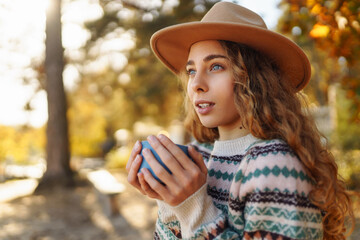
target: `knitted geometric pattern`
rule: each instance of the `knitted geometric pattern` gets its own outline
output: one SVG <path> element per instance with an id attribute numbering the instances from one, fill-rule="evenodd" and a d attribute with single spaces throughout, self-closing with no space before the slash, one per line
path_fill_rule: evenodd
<path id="1" fill-rule="evenodd" d="M 254 238 L 261 239 L 276 239 L 280 236 L 284 239 L 322 239 L 323 235 L 322 226 L 322 217 L 320 209 L 313 205 L 309 199 L 309 194 L 313 185 L 313 181 L 309 176 L 299 158 L 283 140 L 261 140 L 248 135 L 239 139 L 227 141 L 216 141 L 214 145 L 194 143 L 193 145 L 202 155 L 208 169 L 208 176 L 206 190 L 200 190 L 176 207 L 171 207 L 159 200 L 159 217 L 157 221 L 154 239 L 250 239 Z"/>

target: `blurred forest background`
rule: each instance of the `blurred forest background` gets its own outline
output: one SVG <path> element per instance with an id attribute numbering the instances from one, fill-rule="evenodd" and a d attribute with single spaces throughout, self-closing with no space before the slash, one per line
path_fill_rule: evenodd
<path id="1" fill-rule="evenodd" d="M 25 88 L 28 84 L 37 89 L 24 106 L 24 111 L 30 114 L 34 111 L 33 102 L 37 95 L 47 93 L 48 122 L 41 126 L 34 126 L 28 123 L 17 125 L 0 125 L 0 183 L 16 178 L 35 178 L 40 180 L 39 189 L 62 185 L 68 186 L 76 183 L 77 171 L 93 160 L 110 171 L 124 168 L 134 142 L 151 134 L 166 133 L 178 143 L 184 143 L 189 139 L 182 127 L 182 91 L 176 78 L 152 54 L 149 43 L 150 36 L 157 30 L 173 24 L 199 20 L 217 0 L 155 0 L 149 1 L 130 0 L 48 0 L 46 25 L 43 21 L 44 35 L 39 40 L 44 46 L 40 55 L 28 57 L 28 62 L 17 70 Z M 312 65 L 312 79 L 304 91 L 310 102 L 309 107 L 315 118 L 319 128 L 327 138 L 338 163 L 340 173 L 353 193 L 360 192 L 360 74 L 360 2 L 356 0 L 281 0 L 278 6 L 282 13 L 275 30 L 294 40 L 304 49 Z M 21 44 L 22 39 L 5 39 L 0 36 L 0 52 L 7 48 L 18 54 L 25 52 Z M 0 13 L 16 6 L 0 0 Z M 82 7 L 85 1 L 90 11 L 94 14 L 85 19 Z M 36 167 L 33 171 L 17 171 L 11 166 Z M 62 34 L 73 35 L 75 44 L 64 41 Z M 69 15 L 80 16 L 67 21 Z M 7 67 L 12 68 L 10 61 Z"/>

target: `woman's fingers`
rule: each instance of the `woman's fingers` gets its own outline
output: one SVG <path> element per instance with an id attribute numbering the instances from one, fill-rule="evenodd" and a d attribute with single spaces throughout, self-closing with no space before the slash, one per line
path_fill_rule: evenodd
<path id="1" fill-rule="evenodd" d="M 152 176 L 152 174 L 146 169 L 142 169 L 141 172 L 143 175 L 144 179 L 148 185 L 152 190 L 149 190 L 147 189 L 148 192 L 153 191 L 157 196 L 156 198 L 160 200 L 162 200 L 168 203 L 173 206 L 177 205 L 179 203 L 175 202 L 181 200 L 179 199 L 178 199 L 172 195 L 172 192 L 170 191 L 170 187 L 166 186 L 162 184 Z"/>
<path id="2" fill-rule="evenodd" d="M 202 173 L 207 173 L 207 168 L 204 161 L 201 153 L 197 152 L 193 146 L 189 146 L 188 148 L 189 154 L 193 160 L 200 169 Z"/>
<path id="3" fill-rule="evenodd" d="M 155 198 L 161 200 L 163 200 L 162 199 L 159 194 L 158 194 L 151 188 L 147 182 L 144 177 L 144 172 L 150 172 L 146 169 L 145 169 L 138 173 L 139 184 L 140 182 L 141 188 L 141 192 L 145 195 L 150 196 L 148 197 Z"/>
<path id="4" fill-rule="evenodd" d="M 161 134 L 158 138 L 154 136 L 149 136 L 148 140 L 151 146 L 159 156 L 161 160 L 170 170 L 172 174 L 167 171 L 159 162 L 155 157 L 150 149 L 144 148 L 142 152 L 143 157 L 150 166 L 153 172 L 165 185 L 155 179 L 148 169 L 144 168 L 138 174 L 138 170 L 141 164 L 142 159 L 139 153 L 142 149 L 135 146 L 131 154 L 137 154 L 136 157 L 132 156 L 130 158 L 132 162 L 129 167 L 129 172 L 128 181 L 142 193 L 152 198 L 159 199 L 173 206 L 178 205 L 190 196 L 206 183 L 207 173 L 207 169 L 201 154 L 196 151 L 192 146 L 188 148 L 189 154 L 193 160 L 193 161 L 175 144 L 168 138 Z"/>
<path id="5" fill-rule="evenodd" d="M 140 142 L 141 141 L 137 141 L 134 146 L 131 153 L 128 161 L 126 167 L 127 172 L 129 172 L 132 164 L 137 155 L 140 153 L 142 146 Z"/>
<path id="6" fill-rule="evenodd" d="M 149 142 L 152 147 L 159 156 L 161 160 L 168 169 L 172 172 L 180 172 L 183 170 L 181 165 L 179 163 L 179 158 L 183 157 L 187 157 L 186 156 L 171 140 L 167 138 L 168 139 L 165 146 L 161 140 L 161 136 L 165 137 L 166 138 L 164 135 L 160 135 L 159 138 L 158 138 L 154 136 L 149 136 L 148 139 Z M 177 152 L 174 152 L 174 148 L 178 150 Z M 179 154 L 179 153 L 184 155 L 185 156 L 179 155 Z"/>
<path id="7" fill-rule="evenodd" d="M 137 174 L 141 164 L 142 160 L 142 159 L 141 155 L 138 154 L 135 158 L 135 159 L 131 165 L 128 172 L 128 179 L 127 179 L 129 183 L 135 187 L 140 190 L 141 187 L 139 182 L 138 179 Z"/>
<path id="8" fill-rule="evenodd" d="M 174 170 L 175 171 L 185 169 L 191 169 L 195 167 L 193 163 L 185 153 L 175 144 L 167 137 L 161 134 L 158 136 L 159 142 L 163 147 L 164 152 L 169 154 L 168 155 L 169 159 L 168 161 L 171 167 L 173 165 L 174 169 L 173 169 L 169 167 L 170 171 Z M 176 161 L 172 161 L 175 157 Z M 168 165 L 167 161 L 165 164 Z M 165 160 L 164 163 L 167 159 L 163 159 Z M 176 162 L 176 165 L 173 163 Z M 160 154 L 159 152 L 159 156 L 161 156 Z"/>
<path id="9" fill-rule="evenodd" d="M 171 175 L 158 161 L 152 153 L 150 149 L 144 149 L 142 153 L 144 157 L 154 173 L 159 179 L 167 184 L 171 184 L 171 182 L 173 182 Z"/>

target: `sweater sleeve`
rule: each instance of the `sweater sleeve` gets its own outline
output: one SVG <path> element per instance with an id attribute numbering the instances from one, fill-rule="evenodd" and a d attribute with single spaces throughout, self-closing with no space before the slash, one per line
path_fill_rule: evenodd
<path id="1" fill-rule="evenodd" d="M 212 233 L 213 235 L 219 232 L 222 232 L 225 226 L 225 219 L 222 214 L 220 210 L 215 207 L 210 196 L 207 195 L 207 183 L 195 193 L 179 205 L 171 208 L 180 222 L 182 231 L 182 235 L 184 239 L 204 237 L 206 239 L 210 238 L 209 234 Z"/>
<path id="2" fill-rule="evenodd" d="M 265 239 L 276 239 L 279 237 L 282 239 L 322 239 L 322 218 L 320 210 L 310 202 L 309 196 L 312 186 L 312 181 L 305 171 L 304 167 L 298 158 L 289 148 L 286 144 L 280 143 L 274 144 L 269 147 L 254 148 L 247 157 L 246 162 L 247 166 L 237 172 L 231 190 L 232 195 L 229 205 L 230 218 L 234 227 L 238 226 L 244 230 L 244 239 L 260 238 Z"/>
<path id="3" fill-rule="evenodd" d="M 165 216 L 171 216 L 173 213 L 181 226 L 181 235 L 176 236 L 183 239 L 239 239 L 240 237 L 238 233 L 229 228 L 227 222 L 227 218 L 222 211 L 215 207 L 211 198 L 207 193 L 207 184 L 206 184 L 178 206 L 172 207 L 162 202 L 160 203 L 159 208 L 160 212 L 159 221 L 166 221 Z M 172 226 L 177 221 L 172 221 Z M 163 226 L 168 224 L 161 222 Z M 164 229 L 158 229 L 163 232 L 164 232 Z M 154 234 L 158 236 L 158 233 Z M 170 239 L 176 239 L 175 237 Z"/>
<path id="4" fill-rule="evenodd" d="M 158 217 L 156 225 L 156 229 L 154 235 L 154 239 L 240 239 L 240 234 L 229 227 L 227 217 L 223 212 L 215 206 L 212 199 L 207 192 L 208 185 L 204 184 L 200 189 L 178 206 L 172 207 L 162 201 L 157 201 L 159 209 Z M 206 164 L 208 163 L 211 151 L 213 146 L 208 144 L 204 145 L 196 143 L 191 144 L 201 153 Z"/>

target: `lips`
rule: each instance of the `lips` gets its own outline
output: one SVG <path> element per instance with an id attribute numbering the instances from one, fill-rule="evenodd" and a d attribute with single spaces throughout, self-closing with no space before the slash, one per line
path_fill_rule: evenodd
<path id="1" fill-rule="evenodd" d="M 215 105 L 215 103 L 210 101 L 202 100 L 197 100 L 196 102 L 195 100 L 195 105 L 198 113 L 201 114 L 206 114 L 210 112 L 213 108 Z"/>

